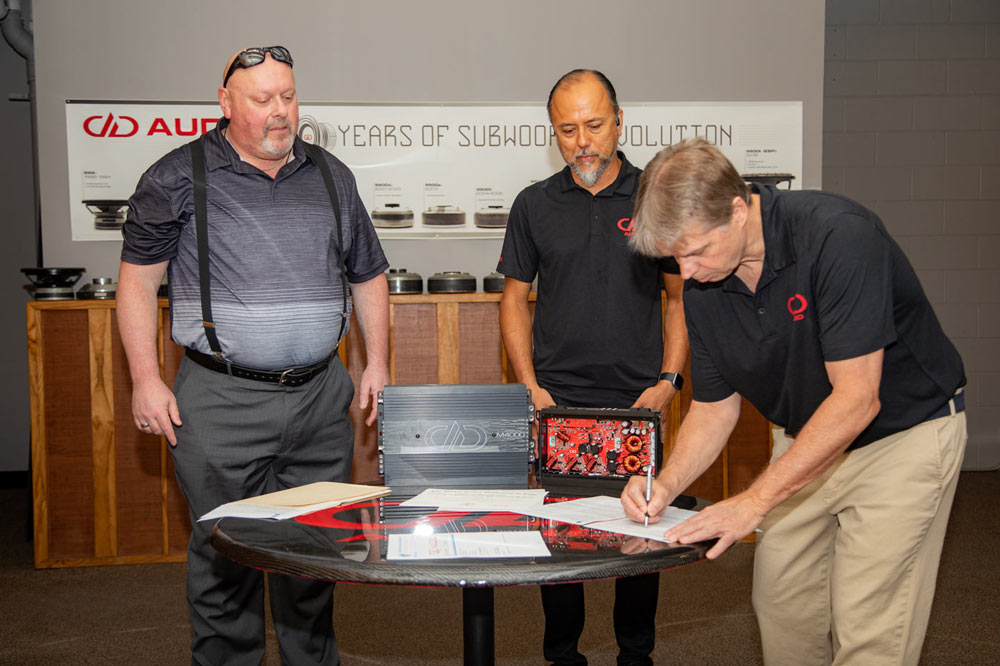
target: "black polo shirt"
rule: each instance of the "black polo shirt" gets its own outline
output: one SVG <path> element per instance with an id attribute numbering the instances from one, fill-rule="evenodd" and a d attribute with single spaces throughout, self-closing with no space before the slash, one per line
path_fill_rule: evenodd
<path id="1" fill-rule="evenodd" d="M 875 214 L 845 197 L 817 191 L 781 191 L 769 186 L 753 186 L 760 197 L 765 253 L 760 281 L 754 294 L 734 275 L 719 283 L 686 282 L 684 300 L 691 348 L 693 391 L 695 400 L 712 403 L 738 392 L 794 437 L 832 390 L 823 363 L 858 357 L 885 348 L 880 390 L 881 412 L 850 446 L 854 449 L 920 423 L 941 406 L 965 383 L 963 365 L 955 348 L 946 337 L 908 260 Z"/>
<path id="2" fill-rule="evenodd" d="M 679 273 L 674 259 L 653 260 L 635 255 L 628 246 L 635 196 L 641 171 L 618 153 L 623 163 L 615 182 L 594 196 L 574 182 L 569 167 L 523 190 L 512 204 L 498 272 L 526 283 L 538 278 L 538 290 L 532 330 L 534 370 L 540 386 L 575 404 L 598 406 L 630 406 L 644 389 L 656 383 L 663 357 L 661 288 L 663 271 Z"/>

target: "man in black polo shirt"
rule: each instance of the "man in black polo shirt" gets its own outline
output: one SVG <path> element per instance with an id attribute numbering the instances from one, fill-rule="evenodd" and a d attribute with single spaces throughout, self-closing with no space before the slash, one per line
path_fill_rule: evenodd
<path id="1" fill-rule="evenodd" d="M 602 73 L 576 69 L 558 80 L 549 96 L 548 109 L 560 150 L 568 166 L 558 173 L 521 191 L 512 206 L 498 271 L 506 275 L 500 315 L 504 344 L 518 379 L 530 388 L 536 410 L 551 406 L 608 407 L 643 407 L 665 411 L 681 384 L 680 373 L 686 361 L 687 349 L 681 300 L 681 285 L 675 262 L 638 257 L 628 247 L 634 199 L 640 172 L 616 150 L 623 116 L 612 85 Z M 617 580 L 614 619 L 620 664 L 651 664 L 659 574 Z M 541 586 L 546 622 L 543 650 L 545 658 L 559 664 L 587 664 L 586 658 L 576 649 L 585 621 L 583 584 Z M 533 324 L 528 301 L 531 282 L 538 276 L 538 290 Z M 662 312 L 661 287 L 666 283 L 667 313 Z"/>
<path id="2" fill-rule="evenodd" d="M 910 264 L 875 214 L 849 199 L 821 192 L 780 192 L 771 186 L 747 186 L 722 153 L 701 139 L 675 145 L 652 160 L 642 178 L 637 202 L 635 248 L 646 256 L 674 256 L 687 283 L 684 298 L 691 348 L 694 399 L 647 508 L 644 483 L 627 485 L 621 503 L 633 519 L 656 515 L 711 464 L 725 444 L 739 416 L 741 394 L 777 426 L 771 463 L 749 488 L 666 532 L 667 539 L 684 543 L 718 538 L 707 557 L 713 558 L 760 526 L 755 561 L 753 600 L 760 627 L 766 664 L 917 664 L 929 616 L 938 561 L 966 441 L 963 363 L 943 332 Z"/>

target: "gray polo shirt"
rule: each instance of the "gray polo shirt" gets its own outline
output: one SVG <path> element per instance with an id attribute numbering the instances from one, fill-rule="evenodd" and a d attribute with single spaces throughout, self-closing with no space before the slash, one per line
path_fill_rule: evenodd
<path id="1" fill-rule="evenodd" d="M 265 370 L 317 363 L 335 350 L 344 310 L 336 222 L 319 168 L 306 156 L 300 139 L 294 140 L 293 157 L 272 179 L 240 157 L 217 128 L 205 136 L 212 314 L 224 357 L 232 362 Z M 121 259 L 129 263 L 147 265 L 170 260 L 168 271 L 173 340 L 180 345 L 211 353 L 202 324 L 190 149 L 186 144 L 163 157 L 143 174 L 129 204 Z M 327 152 L 340 203 L 347 279 L 353 283 L 366 282 L 389 267 L 349 168 Z"/>

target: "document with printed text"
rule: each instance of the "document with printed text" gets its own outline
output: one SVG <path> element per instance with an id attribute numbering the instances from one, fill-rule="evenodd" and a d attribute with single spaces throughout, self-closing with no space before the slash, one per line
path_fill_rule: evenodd
<path id="1" fill-rule="evenodd" d="M 547 491 L 540 489 L 451 489 L 429 488 L 412 498 L 403 502 L 401 506 L 432 507 L 447 511 L 506 511 L 531 515 L 529 511 L 542 507 Z"/>
<path id="2" fill-rule="evenodd" d="M 528 515 L 574 524 L 593 529 L 608 531 L 660 541 L 667 542 L 663 535 L 666 530 L 679 524 L 697 512 L 669 506 L 659 517 L 659 521 L 648 526 L 630 520 L 625 514 L 618 497 L 597 496 L 546 504 L 536 509 L 524 512 Z"/>
<path id="3" fill-rule="evenodd" d="M 506 531 L 502 532 L 405 534 L 389 534 L 387 558 L 391 560 L 416 560 L 439 559 L 478 558 L 545 557 L 551 555 L 540 533 L 536 531 Z"/>

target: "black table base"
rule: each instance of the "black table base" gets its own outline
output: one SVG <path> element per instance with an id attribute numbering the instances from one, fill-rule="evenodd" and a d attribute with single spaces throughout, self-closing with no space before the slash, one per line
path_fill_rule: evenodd
<path id="1" fill-rule="evenodd" d="M 494 666 L 495 660 L 494 616 L 494 590 L 490 586 L 481 588 L 463 588 L 463 642 L 464 664 L 468 666 Z"/>

